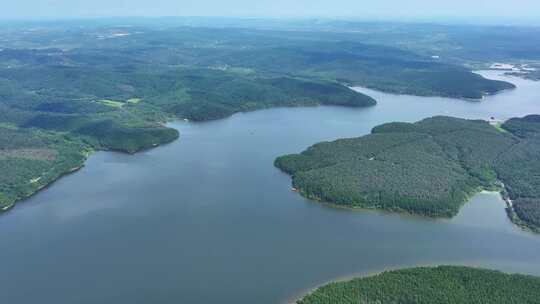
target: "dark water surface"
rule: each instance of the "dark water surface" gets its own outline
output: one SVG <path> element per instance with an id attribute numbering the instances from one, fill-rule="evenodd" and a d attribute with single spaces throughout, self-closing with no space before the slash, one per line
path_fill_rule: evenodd
<path id="1" fill-rule="evenodd" d="M 273 159 L 280 154 L 298 152 L 318 141 L 364 135 L 377 124 L 392 121 L 412 121 L 439 114 L 471 118 L 506 118 L 540 111 L 540 83 L 510 78 L 520 88 L 476 102 L 439 98 L 425 98 L 391 95 L 365 90 L 379 101 L 379 105 L 366 109 L 327 107 L 264 110 L 207 123 L 176 123 L 171 125 L 181 130 L 181 139 L 171 144 L 134 155 L 101 152 L 93 155 L 82 170 L 63 179 L 0 217 L 1 246 L 0 251 L 0 303 L 24 304 L 45 303 L 65 304 L 82 303 L 278 303 L 292 299 L 304 291 L 329 280 L 405 266 L 440 264 L 464 264 L 540 275 L 540 236 L 522 231 L 511 224 L 505 214 L 504 203 L 496 193 L 477 194 L 453 220 L 439 220 L 373 211 L 351 211 L 327 207 L 306 200 L 290 190 L 290 178 L 273 167 Z M 487 72 L 488 77 L 497 77 L 495 72 Z"/>

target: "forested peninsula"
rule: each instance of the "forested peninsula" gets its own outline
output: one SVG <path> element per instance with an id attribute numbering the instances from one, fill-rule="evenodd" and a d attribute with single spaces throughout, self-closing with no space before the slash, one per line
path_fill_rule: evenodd
<path id="1" fill-rule="evenodd" d="M 222 118 L 237 112 L 277 106 L 310 106 L 323 104 L 356 107 L 375 105 L 374 99 L 341 85 L 329 82 L 300 80 L 288 77 L 264 78 L 253 78 L 212 70 L 196 70 L 155 75 L 123 73 L 121 80 L 117 74 L 110 74 L 106 82 L 99 78 L 103 76 L 96 71 L 50 67 L 45 71 L 46 77 L 37 79 L 23 69 L 0 78 L 0 93 L 7 95 L 0 104 L 0 210 L 6 210 L 17 201 L 29 196 L 64 174 L 81 167 L 90 151 L 97 150 L 113 150 L 132 153 L 172 141 L 179 136 L 177 130 L 161 125 L 165 120 L 185 117 L 195 120 L 206 120 Z M 136 83 L 138 94 L 132 93 L 132 85 L 125 84 L 127 78 Z"/>
<path id="2" fill-rule="evenodd" d="M 275 165 L 292 176 L 293 186 L 303 195 L 309 198 L 348 207 L 359 208 L 376 208 L 437 217 L 451 217 L 456 215 L 461 207 L 471 195 L 483 189 L 499 190 L 507 200 L 509 217 L 518 225 L 540 232 L 540 142 L 540 115 L 530 115 L 522 118 L 512 118 L 499 126 L 480 120 L 470 120 L 441 116 L 430 118 L 414 123 L 388 123 L 375 127 L 370 134 L 362 137 L 319 143 L 298 154 L 282 156 L 275 160 Z"/>
<path id="3" fill-rule="evenodd" d="M 370 97 L 351 90 L 346 84 L 362 85 L 387 91 L 423 95 L 436 95 L 463 98 L 477 98 L 515 87 L 510 83 L 486 79 L 464 67 L 393 47 L 373 45 L 318 35 L 301 37 L 291 33 L 256 30 L 140 25 L 127 27 L 116 24 L 78 24 L 68 28 L 51 23 L 28 28 L 21 24 L 0 29 L 0 166 L 0 210 L 6 210 L 19 200 L 27 197 L 59 177 L 81 167 L 90 151 L 111 150 L 132 153 L 175 140 L 179 135 L 175 129 L 167 128 L 163 122 L 178 119 L 205 121 L 227 117 L 235 113 L 273 107 L 332 105 L 355 107 L 372 106 L 377 102 Z"/>
<path id="4" fill-rule="evenodd" d="M 359 278 L 349 281 L 331 283 L 319 288 L 296 302 L 300 304 L 357 304 L 380 303 L 441 304 L 500 303 L 538 303 L 540 296 L 540 277 L 515 274 L 508 274 L 496 271 L 468 267 L 452 266 L 440 266 L 438 267 L 423 267 L 384 272 L 380 274 L 363 278 Z"/>

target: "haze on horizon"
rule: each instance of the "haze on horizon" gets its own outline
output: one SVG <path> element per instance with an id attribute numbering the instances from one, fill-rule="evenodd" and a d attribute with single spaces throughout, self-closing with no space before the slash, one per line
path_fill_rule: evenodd
<path id="1" fill-rule="evenodd" d="M 281 17 L 286 18 L 309 17 L 340 17 L 370 19 L 404 19 L 463 20 L 469 22 L 480 20 L 521 22 L 526 24 L 540 19 L 540 0 L 515 0 L 510 4 L 505 0 L 455 0 L 451 1 L 411 0 L 407 1 L 395 0 L 364 1 L 352 0 L 315 1 L 311 0 L 298 0 L 294 2 L 286 0 L 231 0 L 227 1 L 207 0 L 156 0 L 152 1 L 138 0 L 94 0 L 90 1 L 56 0 L 21 0 L 17 1 L 5 1 L 0 14 L 1 19 L 57 19 L 87 17 L 140 16 L 154 17 L 163 16 L 210 16 L 233 17 Z"/>

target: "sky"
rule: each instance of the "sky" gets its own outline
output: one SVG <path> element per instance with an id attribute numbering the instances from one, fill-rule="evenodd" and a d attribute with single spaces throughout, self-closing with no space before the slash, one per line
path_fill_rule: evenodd
<path id="1" fill-rule="evenodd" d="M 366 0 L 221 0 L 67 0 L 2 0 L 3 4 L 0 13 L 0 19 L 34 19 L 49 18 L 56 19 L 86 17 L 143 16 L 219 16 L 242 17 L 342 17 L 372 19 L 387 19 L 398 18 L 407 19 L 452 18 L 465 20 L 475 18 L 510 20 L 531 20 L 540 19 L 540 0 Z"/>

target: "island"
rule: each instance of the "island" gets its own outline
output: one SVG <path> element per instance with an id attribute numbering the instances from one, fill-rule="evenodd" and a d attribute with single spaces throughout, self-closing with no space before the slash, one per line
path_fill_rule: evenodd
<path id="1" fill-rule="evenodd" d="M 343 282 L 334 282 L 321 287 L 296 302 L 300 304 L 397 303 L 432 304 L 509 303 L 537 303 L 540 298 L 540 277 L 515 274 L 507 274 L 502 272 L 469 267 L 455 266 L 439 266 L 437 267 L 422 267 L 384 272 L 380 274 Z"/>
<path id="2" fill-rule="evenodd" d="M 275 161 L 275 166 L 292 176 L 293 188 L 307 198 L 353 208 L 373 208 L 405 212 L 433 217 L 454 217 L 470 196 L 482 190 L 499 190 L 508 202 L 508 214 L 515 224 L 540 232 L 540 122 L 540 115 L 530 115 L 522 118 L 513 118 L 501 124 L 441 116 L 429 118 L 415 123 L 388 123 L 375 127 L 370 134 L 362 137 L 319 143 L 301 153 L 278 157 Z"/>

